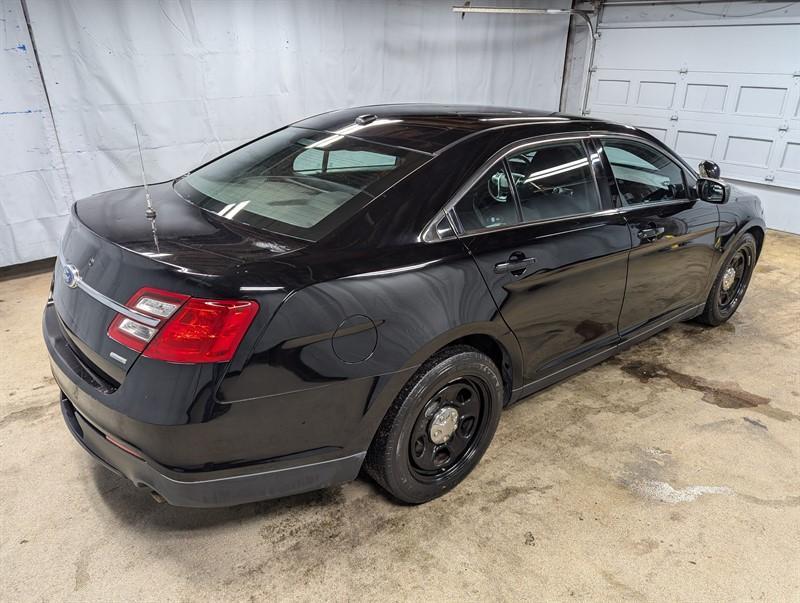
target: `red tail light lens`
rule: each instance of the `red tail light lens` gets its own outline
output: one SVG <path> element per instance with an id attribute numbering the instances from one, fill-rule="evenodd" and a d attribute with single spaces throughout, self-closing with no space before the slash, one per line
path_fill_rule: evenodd
<path id="1" fill-rule="evenodd" d="M 259 309 L 255 301 L 233 300 L 209 300 L 191 298 L 172 319 L 168 321 L 144 351 L 146 357 L 177 363 L 229 362 Z"/>
<path id="2" fill-rule="evenodd" d="M 258 303 L 246 300 L 215 300 L 191 298 L 185 295 L 145 287 L 131 297 L 126 306 L 159 322 L 154 327 L 118 314 L 108 328 L 108 337 L 150 358 L 179 363 L 229 362 L 258 311 Z"/>
<path id="3" fill-rule="evenodd" d="M 189 296 L 153 288 L 145 287 L 136 292 L 127 302 L 126 306 L 150 317 L 161 321 L 155 327 L 146 325 L 125 316 L 118 314 L 112 322 L 107 333 L 110 338 L 138 352 L 142 352 L 147 345 L 154 337 L 163 323 L 167 319 L 188 300 Z"/>

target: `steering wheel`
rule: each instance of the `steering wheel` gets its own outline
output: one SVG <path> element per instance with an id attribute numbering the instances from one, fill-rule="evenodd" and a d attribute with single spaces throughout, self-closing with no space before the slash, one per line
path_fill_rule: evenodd
<path id="1" fill-rule="evenodd" d="M 500 203 L 505 203 L 508 199 L 508 194 L 510 188 L 504 171 L 499 171 L 492 175 L 487 182 L 488 193 L 494 200 Z M 511 175 L 515 185 L 519 184 L 524 180 L 525 175 L 520 173 L 512 172 Z"/>
<path id="2" fill-rule="evenodd" d="M 504 171 L 498 171 L 489 178 L 487 183 L 488 196 L 496 202 L 505 204 L 509 199 L 509 187 L 506 176 Z M 483 227 L 503 226 L 505 222 L 499 221 L 488 211 L 486 215 L 481 207 L 481 197 L 473 198 L 472 204 L 474 213 L 478 218 Z M 525 174 L 515 173 L 512 172 L 512 177 L 516 185 L 525 178 Z M 483 209 L 487 210 L 491 209 L 488 205 L 488 200 L 484 197 L 484 205 Z"/>
<path id="3" fill-rule="evenodd" d="M 669 199 L 677 199 L 678 188 L 673 183 L 665 182 L 663 188 L 659 188 L 655 190 L 641 199 L 642 202 L 655 201 Z"/>

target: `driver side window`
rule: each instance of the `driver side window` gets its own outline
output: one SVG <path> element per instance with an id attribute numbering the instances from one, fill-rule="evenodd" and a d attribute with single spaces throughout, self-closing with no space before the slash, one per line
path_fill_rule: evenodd
<path id="1" fill-rule="evenodd" d="M 502 161 L 496 164 L 483 176 L 476 183 L 461 199 L 454 209 L 456 215 L 465 233 L 469 233 L 487 229 L 514 225 L 519 223 L 519 217 L 516 204 L 504 165 Z"/>
<path id="2" fill-rule="evenodd" d="M 645 144 L 626 140 L 608 140 L 603 142 L 603 147 L 624 205 L 636 205 L 644 203 L 682 199 L 687 198 L 687 193 L 682 169 L 664 154 Z"/>

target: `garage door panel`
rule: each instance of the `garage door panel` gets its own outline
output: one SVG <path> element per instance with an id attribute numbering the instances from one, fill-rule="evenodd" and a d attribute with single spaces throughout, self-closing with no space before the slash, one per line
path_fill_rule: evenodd
<path id="1" fill-rule="evenodd" d="M 681 109 L 686 111 L 702 113 L 710 113 L 723 114 L 730 87 L 726 84 L 694 81 L 696 82 L 687 82 Z"/>
<path id="2" fill-rule="evenodd" d="M 630 79 L 623 77 L 616 77 L 612 74 L 603 74 L 603 76 L 598 76 L 594 89 L 594 104 L 597 106 L 610 107 L 627 106 L 630 93 Z"/>
<path id="3" fill-rule="evenodd" d="M 771 225 L 780 228 L 799 223 L 797 216 L 787 220 L 787 199 L 797 199 L 791 212 L 800 217 L 800 122 L 800 26 L 798 12 L 782 21 L 768 21 L 773 9 L 755 10 L 745 19 L 730 15 L 734 2 L 700 8 L 663 2 L 651 5 L 614 3 L 601 11 L 587 106 L 592 116 L 637 126 L 670 146 L 694 168 L 705 158 L 719 163 L 723 178 L 789 189 L 761 195 L 776 201 L 774 207 L 765 202 L 767 216 L 776 215 Z"/>
<path id="4" fill-rule="evenodd" d="M 592 81 L 590 92 L 590 100 L 593 113 L 603 113 L 657 117 L 663 117 L 663 111 L 673 108 L 681 92 L 681 84 L 678 72 L 653 72 L 630 70 L 598 69 Z"/>
<path id="5" fill-rule="evenodd" d="M 663 79 L 641 79 L 639 83 L 635 102 L 637 106 L 644 107 L 662 109 L 670 109 L 673 105 L 677 85 L 677 81 L 670 81 Z"/>
<path id="6" fill-rule="evenodd" d="M 771 130 L 758 126 L 745 126 L 729 123 L 711 123 L 706 120 L 696 120 L 682 119 L 675 122 L 675 140 L 673 146 L 677 153 L 693 165 L 705 159 L 711 159 L 720 165 L 723 176 L 764 183 L 766 174 L 774 162 L 780 141 L 777 128 Z"/>
<path id="7" fill-rule="evenodd" d="M 734 110 L 736 114 L 778 117 L 782 116 L 788 92 L 788 87 L 782 86 L 752 85 L 741 85 L 738 90 Z"/>
<path id="8" fill-rule="evenodd" d="M 788 103 L 789 109 L 787 112 L 786 124 L 781 125 L 786 125 L 791 129 L 797 130 L 800 129 L 800 76 L 794 78 L 794 85 L 790 90 Z"/>
<path id="9" fill-rule="evenodd" d="M 675 138 L 675 122 L 661 116 L 633 115 L 619 112 L 603 111 L 592 112 L 592 116 L 601 119 L 618 122 L 638 128 L 647 132 L 662 142 L 670 146 L 674 146 Z"/>
<path id="10" fill-rule="evenodd" d="M 642 34 L 625 30 L 625 36 L 614 30 L 605 32 L 598 43 L 598 64 L 591 77 L 589 98 L 591 115 L 637 126 L 672 147 L 693 166 L 706 159 L 717 161 L 724 177 L 760 183 L 800 188 L 800 147 L 796 136 L 800 131 L 800 76 L 792 72 L 781 72 L 784 66 L 777 63 L 774 72 L 757 71 L 759 64 L 742 58 L 736 59 L 726 51 L 709 57 L 707 53 L 684 57 L 673 53 L 674 70 L 666 69 L 665 56 L 655 50 L 675 47 L 669 41 L 679 32 L 675 28 L 647 28 L 649 44 L 632 53 L 630 38 Z M 715 37 L 732 36 L 731 44 L 740 28 L 725 27 L 725 31 L 713 31 Z M 785 37 L 787 30 L 800 35 L 800 26 L 791 30 L 772 29 L 776 34 Z M 704 36 L 710 28 L 692 29 Z M 644 68 L 646 57 L 651 59 L 652 68 Z M 756 33 L 759 27 L 751 27 L 746 31 Z"/>
<path id="11" fill-rule="evenodd" d="M 699 162 L 705 159 L 713 159 L 716 155 L 715 151 L 718 143 L 718 134 L 714 132 L 703 131 L 702 128 L 691 129 L 690 128 L 679 128 L 676 132 L 674 147 L 675 151 L 687 160 L 694 159 Z"/>
<path id="12" fill-rule="evenodd" d="M 800 141 L 786 142 L 780 154 L 781 160 L 780 159 L 779 169 L 785 171 L 793 173 L 800 173 Z"/>
<path id="13" fill-rule="evenodd" d="M 772 75 L 745 73 L 690 73 L 686 73 L 686 81 L 680 101 L 676 107 L 679 119 L 704 119 L 714 122 L 743 123 L 773 128 L 779 127 L 780 121 L 787 119 L 787 111 L 794 103 L 795 78 L 788 74 Z"/>
<path id="14" fill-rule="evenodd" d="M 666 144 L 668 139 L 669 129 L 668 127 L 650 127 L 642 125 L 636 127 L 647 132 L 662 142 Z"/>
<path id="15" fill-rule="evenodd" d="M 800 131 L 796 130 L 793 132 L 789 132 L 781 139 L 777 145 L 776 151 L 775 170 L 769 173 L 767 177 L 773 177 L 769 182 L 773 184 L 787 187 L 800 189 Z"/>
<path id="16" fill-rule="evenodd" d="M 726 143 L 722 161 L 733 163 L 743 166 L 762 168 L 768 167 L 770 153 L 774 141 L 765 138 L 737 135 L 739 136 L 729 136 Z"/>

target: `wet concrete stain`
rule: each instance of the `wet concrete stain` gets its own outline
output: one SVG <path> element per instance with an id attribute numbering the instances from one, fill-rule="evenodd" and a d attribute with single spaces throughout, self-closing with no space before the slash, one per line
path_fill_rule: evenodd
<path id="1" fill-rule="evenodd" d="M 633 548 L 638 554 L 642 555 L 651 553 L 657 550 L 660 546 L 660 542 L 653 538 L 645 538 L 637 541 L 633 543 Z"/>
<path id="2" fill-rule="evenodd" d="M 492 499 L 493 503 L 497 504 L 505 502 L 510 499 L 522 495 L 526 495 L 535 492 L 541 494 L 545 493 L 553 488 L 552 484 L 545 486 L 505 486 L 500 489 Z"/>
<path id="3" fill-rule="evenodd" d="M 735 425 L 737 422 L 731 418 L 727 418 L 729 419 L 724 419 L 707 423 L 700 424 L 695 427 L 698 431 L 716 431 L 728 427 Z"/>
<path id="4" fill-rule="evenodd" d="M 644 600 L 647 598 L 643 593 L 627 585 L 614 574 L 607 570 L 602 570 L 601 574 L 604 579 L 618 594 L 627 599 Z"/>
<path id="5" fill-rule="evenodd" d="M 743 420 L 747 423 L 753 426 L 766 430 L 768 430 L 767 426 L 756 419 L 753 419 L 749 417 L 743 417 Z"/>
<path id="6" fill-rule="evenodd" d="M 536 541 L 535 536 L 532 532 L 528 531 L 527 533 L 526 531 L 524 543 L 527 546 L 534 546 L 536 545 Z"/>
<path id="7" fill-rule="evenodd" d="M 39 419 L 45 416 L 58 405 L 55 403 L 49 403 L 38 406 L 33 406 L 9 413 L 0 419 L 0 427 L 13 423 L 23 421 L 21 422 L 29 423 Z"/>
<path id="8" fill-rule="evenodd" d="M 80 555 L 75 565 L 75 578 L 74 591 L 78 591 L 84 588 L 88 584 L 90 576 L 88 571 L 90 558 L 90 550 L 84 550 Z"/>
<path id="9" fill-rule="evenodd" d="M 689 389 L 703 393 L 703 401 L 725 409 L 736 409 L 749 408 L 780 421 L 800 420 L 800 416 L 793 413 L 769 406 L 771 399 L 741 389 L 738 385 L 717 383 L 698 377 L 685 374 L 660 364 L 646 361 L 634 361 L 622 365 L 621 369 L 626 373 L 636 378 L 642 383 L 646 383 L 654 379 L 667 379 L 682 389 Z"/>
<path id="10" fill-rule="evenodd" d="M 791 496 L 780 499 L 766 499 L 750 495 L 738 494 L 739 497 L 749 502 L 762 506 L 773 508 L 777 508 L 796 507 L 800 506 L 800 496 Z"/>

